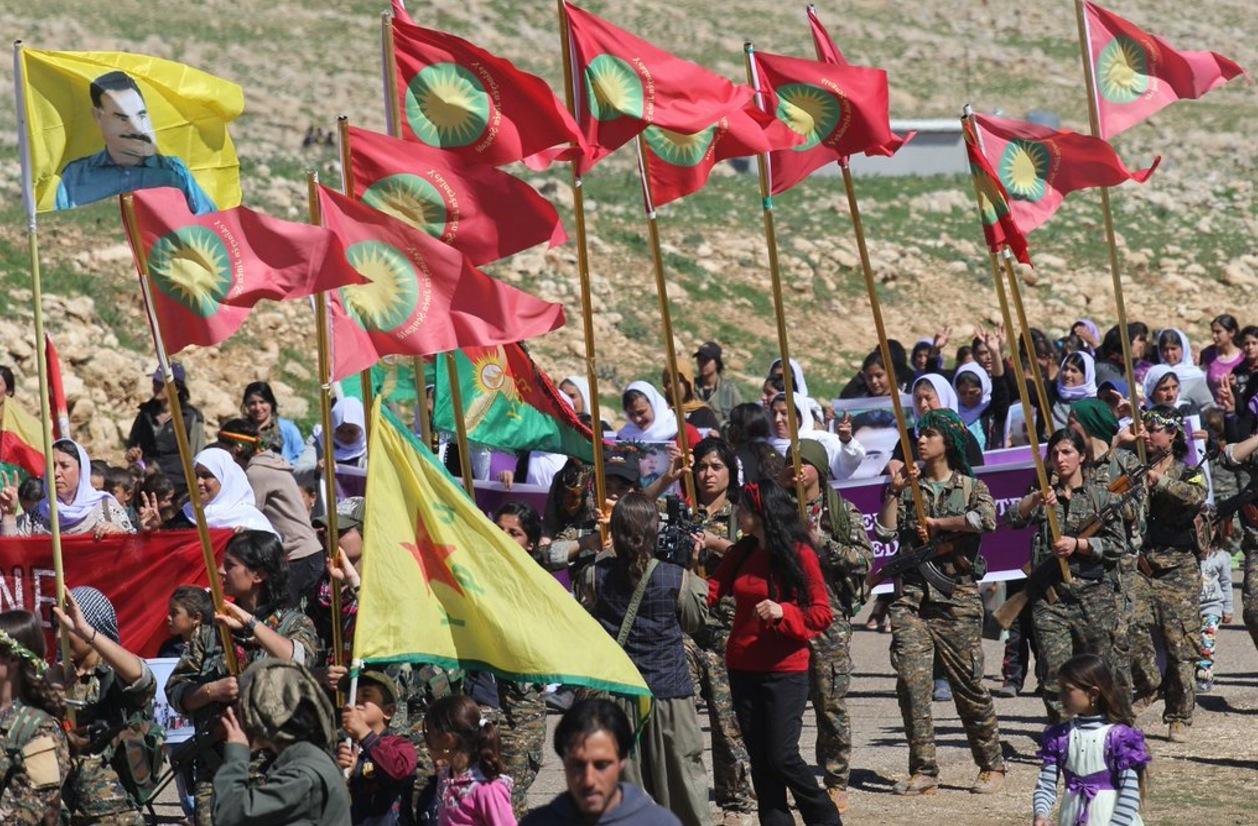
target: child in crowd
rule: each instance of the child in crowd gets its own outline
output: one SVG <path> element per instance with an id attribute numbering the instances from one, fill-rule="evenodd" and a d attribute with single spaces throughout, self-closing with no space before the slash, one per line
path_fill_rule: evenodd
<path id="1" fill-rule="evenodd" d="M 354 704 L 345 707 L 341 717 L 342 727 L 355 744 L 341 743 L 337 749 L 337 762 L 342 769 L 349 770 L 349 788 L 351 800 L 351 819 L 354 826 L 395 826 L 408 821 L 402 814 L 404 805 L 409 807 L 417 762 L 416 748 L 407 737 L 385 733 L 397 709 L 397 690 L 392 679 L 380 671 L 366 671 L 360 674 Z"/>
<path id="2" fill-rule="evenodd" d="M 184 585 L 176 588 L 168 603 L 167 628 L 171 636 L 159 649 L 159 657 L 182 657 L 186 650 L 188 643 L 201 625 L 209 625 L 213 620 L 213 605 L 211 596 L 205 588 L 193 585 Z"/>
<path id="3" fill-rule="evenodd" d="M 1199 608 L 1202 622 L 1200 658 L 1196 665 L 1196 677 L 1197 691 L 1203 693 L 1210 692 L 1214 685 L 1213 673 L 1216 654 L 1216 639 L 1219 625 L 1232 622 L 1233 604 L 1232 557 L 1224 548 L 1214 547 L 1200 562 L 1202 581 Z"/>
<path id="4" fill-rule="evenodd" d="M 93 490 L 104 490 L 106 486 L 106 478 L 109 468 L 108 463 L 103 460 L 98 459 L 90 461 L 90 483 Z"/>
<path id="5" fill-rule="evenodd" d="M 133 525 L 139 525 L 139 515 L 134 503 L 136 487 L 133 474 L 126 468 L 111 466 L 106 468 L 104 490 L 112 495 L 126 511 Z"/>
<path id="6" fill-rule="evenodd" d="M 480 707 L 467 695 L 451 695 L 434 702 L 425 715 L 425 738 L 431 756 L 438 769 L 436 800 L 439 826 L 514 826 L 517 822 L 512 809 L 512 779 L 502 773 L 498 729 L 493 723 L 483 718 Z"/>
<path id="7" fill-rule="evenodd" d="M 1092 654 L 1081 654 L 1066 661 L 1057 672 L 1062 708 L 1072 718 L 1045 731 L 1038 756 L 1043 760 L 1033 797 L 1034 826 L 1048 826 L 1057 795 L 1057 780 L 1064 779 L 1066 788 L 1057 821 L 1062 826 L 1137 826 L 1143 823 L 1139 812 L 1143 794 L 1143 775 L 1150 758 L 1142 733 L 1122 716 L 1124 707 L 1112 676 L 1102 659 Z"/>
<path id="8" fill-rule="evenodd" d="M 42 479 L 29 477 L 21 483 L 18 489 L 19 502 L 23 513 L 28 513 L 34 511 L 46 494 Z"/>
<path id="9" fill-rule="evenodd" d="M 139 497 L 138 506 L 143 507 L 150 504 L 158 509 L 161 520 L 161 524 L 165 525 L 173 519 L 177 511 L 176 490 L 174 483 L 164 474 L 157 472 L 145 478 L 139 488 Z"/>

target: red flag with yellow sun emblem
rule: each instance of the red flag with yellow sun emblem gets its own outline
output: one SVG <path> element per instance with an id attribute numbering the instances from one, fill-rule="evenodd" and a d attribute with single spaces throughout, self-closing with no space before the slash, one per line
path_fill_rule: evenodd
<path id="1" fill-rule="evenodd" d="M 343 242 L 345 260 L 368 282 L 332 293 L 330 303 L 333 333 L 333 380 L 339 380 L 369 367 L 386 354 L 428 355 L 470 346 L 492 346 L 542 335 L 564 325 L 563 305 L 544 301 L 495 279 L 475 268 L 462 253 L 437 239 L 363 203 L 321 186 L 319 192 L 323 224 Z"/>

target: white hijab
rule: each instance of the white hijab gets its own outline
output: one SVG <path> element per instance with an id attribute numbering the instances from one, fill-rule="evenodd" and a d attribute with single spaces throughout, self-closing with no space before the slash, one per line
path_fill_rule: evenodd
<path id="1" fill-rule="evenodd" d="M 208 526 L 212 528 L 239 528 L 265 531 L 278 535 L 271 523 L 255 505 L 255 495 L 244 472 L 228 452 L 220 448 L 211 447 L 203 450 L 194 457 L 194 463 L 208 470 L 220 484 L 220 489 L 213 499 L 202 504 Z M 182 512 L 187 519 L 195 523 L 195 516 L 191 502 L 184 505 Z"/>
<path id="2" fill-rule="evenodd" d="M 967 407 L 960 404 L 958 394 L 957 399 L 958 405 L 956 409 L 958 413 L 967 427 L 980 418 L 990 405 L 992 398 L 992 380 L 986 370 L 976 363 L 972 362 L 959 367 L 954 374 L 952 385 L 955 390 L 957 379 L 964 374 L 973 374 L 980 380 L 982 395 L 980 403 L 974 407 Z"/>
<path id="3" fill-rule="evenodd" d="M 665 442 L 673 440 L 677 435 L 677 426 L 676 417 L 663 397 L 655 387 L 646 381 L 635 381 L 628 386 L 625 392 L 636 391 L 642 393 L 646 398 L 653 411 L 654 417 L 652 424 L 644 431 L 631 421 L 621 428 L 617 435 L 618 441 Z"/>
<path id="4" fill-rule="evenodd" d="M 338 401 L 332 411 L 334 460 L 338 463 L 351 463 L 365 455 L 367 449 L 367 443 L 364 408 L 360 399 L 346 395 Z M 344 443 L 335 437 L 335 431 L 343 424 L 353 424 L 359 428 L 359 436 L 354 442 Z M 312 434 L 319 457 L 322 458 L 322 426 L 317 426 L 313 429 Z"/>
<path id="5" fill-rule="evenodd" d="M 1152 396 L 1159 384 L 1169 375 L 1174 376 L 1180 383 L 1180 396 L 1177 402 L 1183 398 L 1183 387 L 1178 368 L 1163 364 L 1158 364 L 1153 366 L 1147 371 L 1143 381 L 1144 400 L 1141 406 L 1147 409 L 1153 407 Z"/>
<path id="6" fill-rule="evenodd" d="M 1200 378 L 1204 378 L 1204 374 L 1198 366 L 1193 362 L 1191 345 L 1188 338 L 1184 332 L 1177 328 L 1167 328 L 1167 331 L 1174 333 L 1178 336 L 1181 346 L 1181 359 L 1176 365 L 1168 365 L 1173 369 L 1182 385 L 1188 381 Z"/>
<path id="7" fill-rule="evenodd" d="M 789 362 L 792 369 L 793 383 L 793 391 L 796 393 L 805 397 L 809 397 L 808 389 L 802 368 L 798 362 L 792 358 Z M 777 358 L 771 364 L 768 373 L 770 374 L 781 365 L 781 358 Z"/>
<path id="8" fill-rule="evenodd" d="M 58 522 L 62 529 L 71 529 L 89 516 L 99 508 L 107 507 L 106 501 L 118 505 L 116 499 L 106 491 L 94 489 L 91 484 L 91 473 L 90 458 L 82 446 L 70 439 L 60 439 L 54 445 L 67 444 L 72 445 L 77 453 L 79 465 L 79 480 L 73 501 L 68 504 L 58 500 L 57 507 Z M 55 483 L 48 486 L 48 492 L 37 508 L 37 512 L 46 522 L 50 520 L 50 503 L 48 497 L 55 494 Z"/>
<path id="9" fill-rule="evenodd" d="M 1097 393 L 1097 387 L 1095 377 L 1095 365 L 1093 357 L 1084 351 L 1076 351 L 1064 357 L 1059 367 L 1063 369 L 1067 361 L 1076 356 L 1082 360 L 1084 367 L 1084 384 L 1070 387 L 1065 386 L 1060 373 L 1056 381 L 1056 386 L 1059 399 L 1070 402 L 1085 398 L 1095 397 Z"/>
<path id="10" fill-rule="evenodd" d="M 818 442 L 825 448 L 830 465 L 832 475 L 838 476 L 837 468 L 843 465 L 840 454 L 844 446 L 838 436 L 828 431 L 817 428 L 810 412 L 810 399 L 799 393 L 794 393 L 794 402 L 797 418 L 797 431 L 800 439 L 808 438 Z M 768 441 L 782 456 L 790 456 L 790 438 L 773 435 Z"/>
<path id="11" fill-rule="evenodd" d="M 584 402 L 584 412 L 588 415 L 591 411 L 590 394 L 588 378 L 574 375 L 564 379 L 560 384 L 569 383 L 573 384 L 577 389 Z M 567 395 L 561 392 L 560 395 L 566 399 Z"/>
<path id="12" fill-rule="evenodd" d="M 915 393 L 916 387 L 924 382 L 930 385 L 938 398 L 941 407 L 958 412 L 959 403 L 953 386 L 943 376 L 936 373 L 926 373 L 915 380 L 911 389 Z M 916 411 L 916 405 L 914 401 L 914 411 Z"/>

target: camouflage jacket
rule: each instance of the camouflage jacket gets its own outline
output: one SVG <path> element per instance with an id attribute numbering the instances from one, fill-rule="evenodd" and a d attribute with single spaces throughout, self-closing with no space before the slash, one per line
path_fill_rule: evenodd
<path id="1" fill-rule="evenodd" d="M 709 610 L 706 627 L 694 635 L 696 641 L 706 648 L 712 648 L 717 637 L 727 639 L 732 627 L 735 606 L 733 596 L 728 594 Z M 695 514 L 704 530 L 735 542 L 739 538 L 734 505 L 727 500 L 722 508 L 710 514 L 700 507 Z M 705 568 L 708 573 L 714 572 L 719 564 L 721 557 L 712 552 L 708 552 L 708 559 L 705 563 Z"/>
<path id="2" fill-rule="evenodd" d="M 41 710 L 15 699 L 8 707 L 0 712 L 0 778 L 4 778 L 0 793 L 0 822 L 9 826 L 52 826 L 62 821 L 62 785 L 66 779 L 71 764 L 67 739 L 57 719 Z"/>
<path id="3" fill-rule="evenodd" d="M 981 534 L 996 530 L 996 505 L 985 482 L 954 471 L 948 479 L 939 485 L 923 482 L 921 486 L 927 517 L 934 518 L 964 516 L 971 528 L 978 532 L 960 532 L 952 542 L 952 557 L 964 559 L 972 570 L 979 556 L 981 544 Z M 911 487 L 907 487 L 898 494 L 897 530 L 892 531 L 875 521 L 875 534 L 882 540 L 898 539 L 900 549 L 909 550 L 919 547 L 921 543 L 916 531 L 917 520 Z M 910 572 L 902 578 L 904 585 L 910 585 L 925 591 L 931 601 L 945 603 L 951 601 L 943 593 L 927 583 L 916 572 Z M 952 577 L 961 572 L 955 564 L 944 558 L 939 563 L 941 570 Z"/>
<path id="4" fill-rule="evenodd" d="M 836 491 L 827 487 L 807 505 L 808 527 L 820 538 L 815 550 L 825 579 L 832 612 L 837 616 L 855 616 L 868 593 L 864 583 L 873 561 L 873 548 L 864 526 L 862 514 Z M 843 508 L 842 514 L 834 511 L 838 508 Z"/>
<path id="5" fill-rule="evenodd" d="M 1059 589 L 1081 588 L 1090 583 L 1106 580 L 1114 571 L 1127 546 L 1122 517 L 1117 516 L 1108 520 L 1087 539 L 1090 547 L 1088 555 L 1074 554 L 1069 558 L 1069 566 L 1075 582 L 1073 586 L 1062 584 Z M 1070 492 L 1069 499 L 1058 491 L 1058 502 L 1054 507 L 1062 536 L 1078 537 L 1100 512 L 1117 501 L 1118 497 L 1111 493 L 1100 477 L 1095 477 Z M 1010 527 L 1019 528 L 1033 525 L 1037 528 L 1032 540 L 1031 563 L 1035 568 L 1053 557 L 1051 540 L 1045 507 L 1041 503 L 1023 518 L 1016 506 L 1008 511 L 1005 520 Z M 1031 491 L 1037 490 L 1039 486 L 1032 484 Z"/>
<path id="6" fill-rule="evenodd" d="M 1197 565 L 1197 560 L 1188 540 L 1193 529 L 1193 520 L 1205 505 L 1207 490 L 1204 473 L 1198 468 L 1190 468 L 1176 458 L 1150 491 L 1148 513 L 1143 554 L 1155 570 L 1165 570 L 1185 564 Z"/>
<path id="7" fill-rule="evenodd" d="M 1140 462 L 1137 454 L 1128 450 L 1112 449 L 1102 457 L 1084 469 L 1085 480 L 1094 481 L 1107 488 L 1123 476 L 1139 468 Z M 1141 483 L 1123 508 L 1123 516 L 1125 552 L 1131 554 L 1138 553 L 1143 541 L 1143 529 L 1147 518 L 1148 496 L 1148 487 Z"/>

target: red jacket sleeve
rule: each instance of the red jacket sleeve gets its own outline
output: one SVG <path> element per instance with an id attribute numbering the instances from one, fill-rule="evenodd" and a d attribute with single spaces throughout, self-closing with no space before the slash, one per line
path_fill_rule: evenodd
<path id="1" fill-rule="evenodd" d="M 414 746 L 409 739 L 396 735 L 377 735 L 373 733 L 362 742 L 362 747 L 379 770 L 393 780 L 402 780 L 415 772 L 417 763 L 417 754 Z"/>
<path id="2" fill-rule="evenodd" d="M 739 569 L 745 560 L 747 553 L 741 540 L 728 548 L 716 570 L 708 580 L 709 590 L 707 599 L 709 608 L 714 607 L 723 597 L 733 595 L 733 582 Z"/>
<path id="3" fill-rule="evenodd" d="M 781 603 L 783 617 L 776 625 L 777 632 L 786 637 L 804 641 L 812 639 L 829 627 L 833 620 L 833 616 L 821 569 L 815 553 L 811 548 L 800 544 L 797 549 L 807 583 L 809 602 L 808 607 L 801 607 L 798 601 Z"/>

